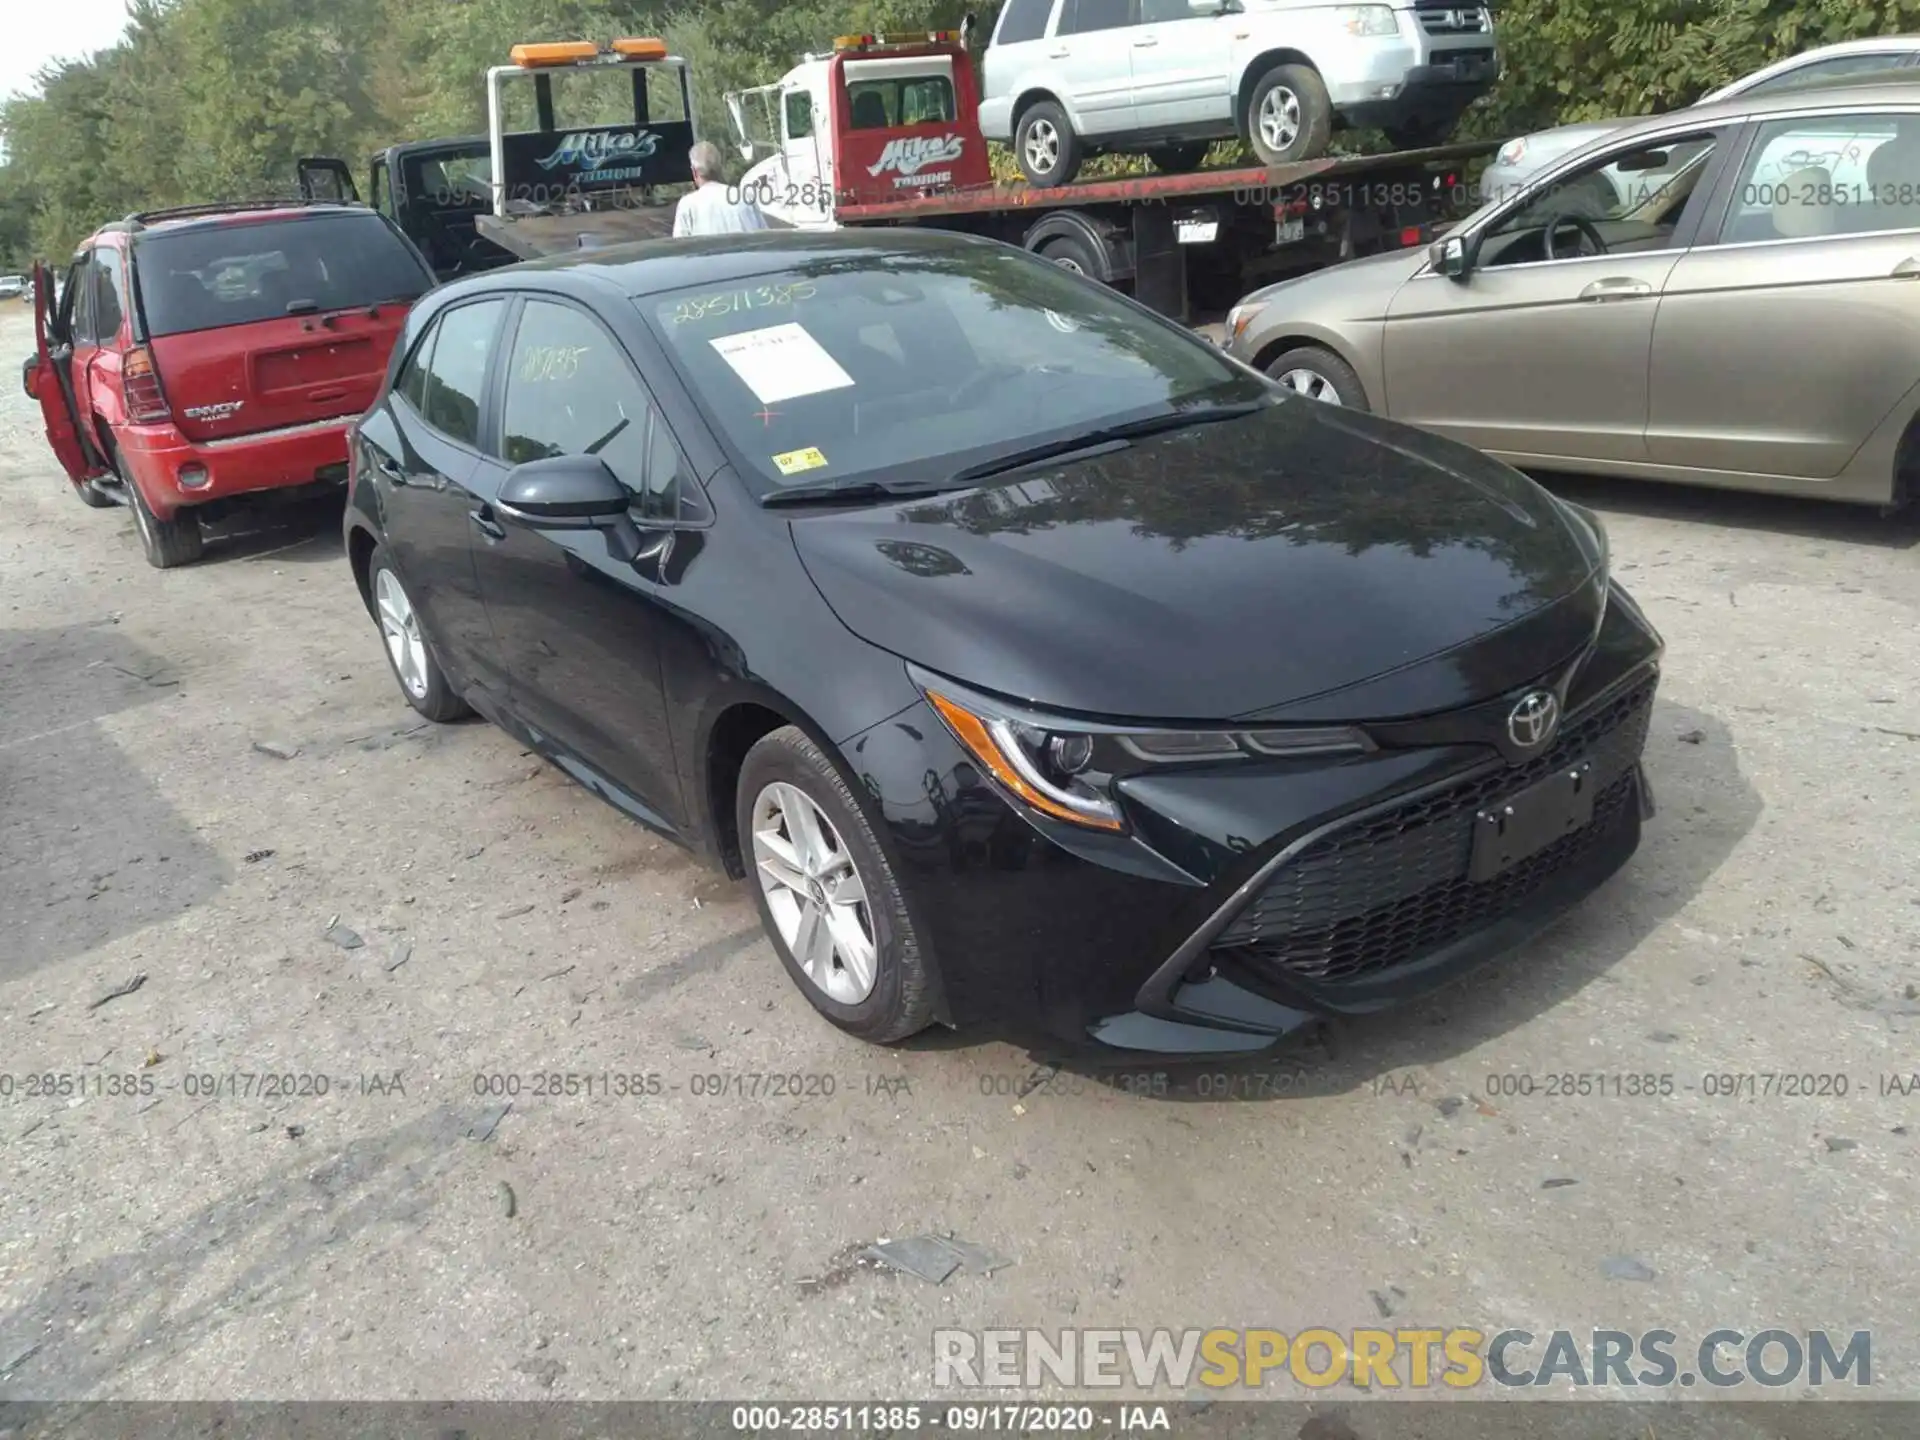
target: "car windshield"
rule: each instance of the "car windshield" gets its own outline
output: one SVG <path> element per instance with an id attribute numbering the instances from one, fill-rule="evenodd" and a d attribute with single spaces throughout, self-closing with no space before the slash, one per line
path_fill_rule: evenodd
<path id="1" fill-rule="evenodd" d="M 1106 291 L 1018 252 L 968 248 L 867 256 L 836 254 L 731 283 L 648 296 L 637 302 L 757 490 L 833 484 L 857 475 L 869 482 L 917 484 L 950 480 L 971 463 L 1147 416 L 1261 398 L 1267 389 L 1200 341 L 1154 322 Z"/>
<path id="2" fill-rule="evenodd" d="M 384 220 L 370 212 L 345 212 L 276 220 L 206 225 L 145 233 L 136 240 L 136 269 L 147 333 L 156 337 L 250 323 L 292 314 L 330 311 L 416 298 L 432 286 L 433 277 Z"/>

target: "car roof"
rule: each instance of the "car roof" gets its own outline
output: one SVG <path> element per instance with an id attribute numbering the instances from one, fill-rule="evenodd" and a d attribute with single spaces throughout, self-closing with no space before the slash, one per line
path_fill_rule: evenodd
<path id="1" fill-rule="evenodd" d="M 1843 79 L 1761 95 L 1746 95 L 1625 122 L 1605 133 L 1607 143 L 1629 140 L 1638 134 L 1712 125 L 1723 121 L 1749 118 L 1759 120 L 1822 111 L 1856 112 L 1884 108 L 1920 107 L 1920 80 L 1888 83 L 1883 72 L 1875 72 L 1862 83 L 1852 84 Z M 1590 144 L 1567 158 L 1592 148 Z"/>
<path id="2" fill-rule="evenodd" d="M 814 232 L 779 230 L 702 237 L 648 240 L 617 246 L 573 251 L 491 271 L 440 288 L 448 299 L 496 288 L 516 277 L 547 276 L 557 280 L 576 276 L 635 298 L 700 285 L 726 285 L 804 261 L 864 259 L 873 268 L 885 268 L 887 260 L 970 249 L 1003 249 L 997 242 L 952 232 L 891 228 Z"/>
<path id="3" fill-rule="evenodd" d="M 95 236 L 119 233 L 142 237 L 288 220 L 336 218 L 351 215 L 368 215 L 376 213 L 361 205 L 288 201 L 254 204 L 189 206 L 137 213 L 99 228 Z"/>

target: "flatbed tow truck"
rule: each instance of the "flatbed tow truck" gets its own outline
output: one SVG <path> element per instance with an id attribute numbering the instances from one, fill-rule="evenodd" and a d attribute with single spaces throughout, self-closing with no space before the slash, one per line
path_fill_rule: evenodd
<path id="1" fill-rule="evenodd" d="M 1495 149 L 1498 142 L 1473 142 L 1369 156 L 1331 156 L 1299 163 L 1088 180 L 1058 187 L 994 183 L 978 121 L 975 70 L 963 41 L 953 31 L 843 35 L 828 54 L 808 56 L 776 83 L 725 96 L 740 153 L 751 164 L 739 187 L 777 222 L 807 229 L 904 224 L 962 230 L 1011 242 L 1095 279 L 1130 288 L 1141 302 L 1177 319 L 1189 320 L 1195 306 L 1223 309 L 1258 284 L 1354 257 L 1426 243 L 1474 199 L 1464 166 Z"/>
<path id="2" fill-rule="evenodd" d="M 1085 180 L 1057 188 L 995 183 L 977 117 L 978 95 L 972 58 L 954 31 L 843 35 L 828 54 L 807 56 L 776 83 L 725 96 L 740 153 L 751 164 L 738 186 L 775 225 L 804 229 L 899 225 L 952 229 L 1001 239 L 1132 294 L 1158 312 L 1189 322 L 1197 309 L 1221 312 L 1258 284 L 1358 256 L 1424 244 L 1474 198 L 1464 167 L 1496 142 L 1476 142 L 1366 156 L 1333 156 L 1291 164 Z M 624 39 L 603 47 L 587 41 L 515 46 L 510 64 L 487 72 L 489 136 L 461 141 L 418 142 L 423 154 L 465 155 L 486 198 L 463 214 L 466 269 L 669 235 L 675 201 L 692 179 L 687 154 L 696 139 L 689 66 L 656 39 Z M 554 113 L 553 82 L 562 74 L 632 72 L 632 123 L 561 128 Z M 508 132 L 502 86 L 514 78 L 532 78 L 538 123 L 532 131 Z M 662 81 L 673 87 L 667 107 L 685 119 L 657 120 Z"/>

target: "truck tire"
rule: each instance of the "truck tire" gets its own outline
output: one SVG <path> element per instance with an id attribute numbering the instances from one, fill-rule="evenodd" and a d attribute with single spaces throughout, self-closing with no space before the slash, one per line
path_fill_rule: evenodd
<path id="1" fill-rule="evenodd" d="M 125 484 L 130 506 L 133 510 L 144 554 L 149 564 L 157 568 L 173 568 L 199 560 L 203 552 L 203 534 L 199 520 L 191 508 L 180 510 L 172 520 L 163 521 L 154 516 L 135 484 Z"/>
<path id="2" fill-rule="evenodd" d="M 1263 164 L 1275 165 L 1318 158 L 1325 153 L 1331 141 L 1333 113 L 1327 88 L 1317 72 L 1305 65 L 1283 64 L 1270 68 L 1253 86 L 1244 120 L 1251 145 Z"/>
<path id="3" fill-rule="evenodd" d="M 1040 244 L 1035 253 L 1041 258 L 1051 262 L 1072 273 L 1097 281 L 1103 273 L 1102 262 L 1085 238 L 1073 234 L 1054 235 Z"/>
<path id="4" fill-rule="evenodd" d="M 1082 156 L 1081 142 L 1074 132 L 1063 108 L 1054 101 L 1040 101 L 1022 112 L 1015 129 L 1014 148 L 1017 163 L 1028 182 L 1037 187 L 1051 187 L 1067 184 L 1077 175 Z"/>
<path id="5" fill-rule="evenodd" d="M 1148 152 L 1148 157 L 1156 169 L 1162 173 L 1173 174 L 1189 173 L 1199 169 L 1204 162 L 1211 147 L 1207 141 L 1158 146 Z"/>
<path id="6" fill-rule="evenodd" d="M 1316 346 L 1303 346 L 1284 352 L 1267 365 L 1266 373 L 1291 392 L 1303 398 L 1368 412 L 1370 405 L 1360 378 L 1350 365 L 1332 351 Z"/>

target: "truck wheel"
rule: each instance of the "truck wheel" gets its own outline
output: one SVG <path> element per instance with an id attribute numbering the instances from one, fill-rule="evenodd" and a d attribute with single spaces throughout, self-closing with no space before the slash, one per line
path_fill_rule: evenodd
<path id="1" fill-rule="evenodd" d="M 157 568 L 172 568 L 198 561 L 203 553 L 203 535 L 199 519 L 190 508 L 179 511 L 174 519 L 164 521 L 155 517 L 135 485 L 126 484 L 130 505 L 134 512 L 144 554 L 149 564 Z"/>
<path id="2" fill-rule="evenodd" d="M 1053 101 L 1042 101 L 1031 106 L 1021 115 L 1014 137 L 1014 148 L 1018 165 L 1028 182 L 1036 187 L 1051 187 L 1069 183 L 1077 174 L 1081 160 L 1081 145 L 1062 107 Z"/>
<path id="3" fill-rule="evenodd" d="M 1317 346 L 1304 346 L 1283 353 L 1267 365 L 1266 373 L 1295 395 L 1308 399 L 1363 411 L 1371 409 L 1364 388 L 1354 369 L 1333 352 Z"/>
<path id="4" fill-rule="evenodd" d="M 1158 171 L 1170 174 L 1189 173 L 1198 169 L 1204 162 L 1211 145 L 1205 141 L 1156 147 L 1148 152 L 1149 159 Z"/>
<path id="5" fill-rule="evenodd" d="M 1326 152 L 1331 140 L 1333 113 L 1327 89 L 1319 74 L 1308 66 L 1284 64 L 1269 69 L 1252 88 L 1246 118 L 1247 134 L 1261 162 L 1275 165 L 1318 158 Z"/>
<path id="6" fill-rule="evenodd" d="M 1064 234 L 1055 236 L 1043 242 L 1036 251 L 1039 257 L 1051 262 L 1072 273 L 1097 281 L 1102 272 L 1101 260 L 1087 240 L 1078 235 Z"/>

